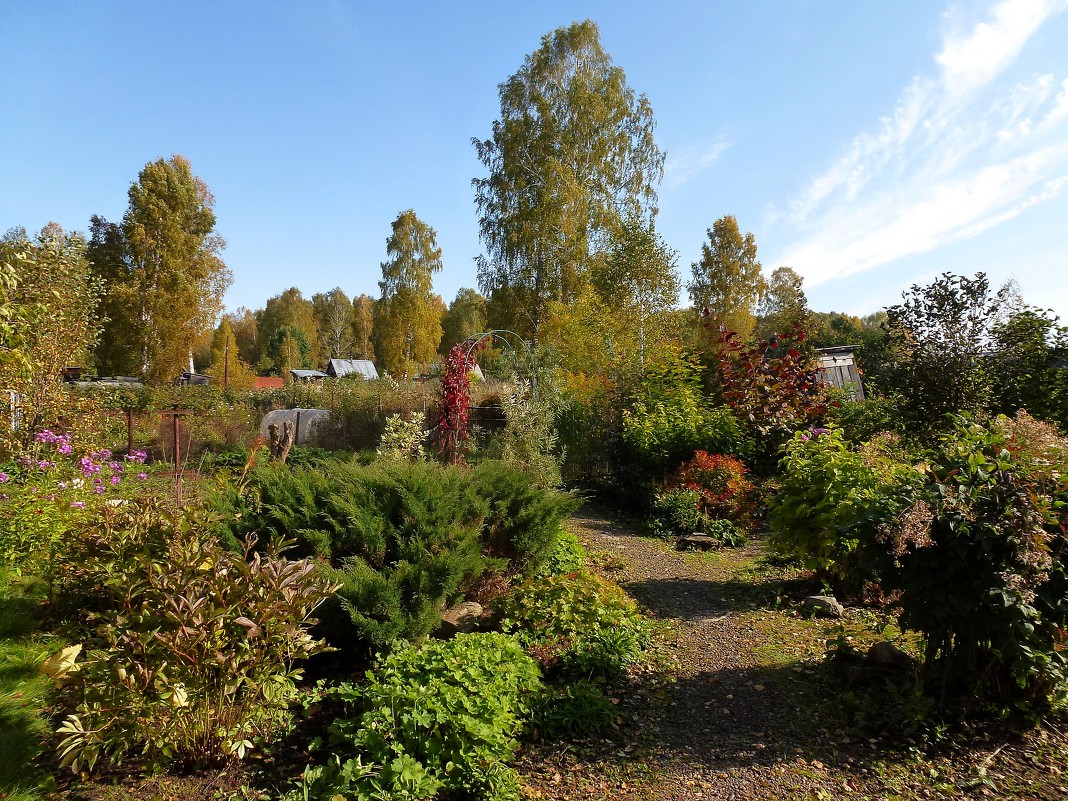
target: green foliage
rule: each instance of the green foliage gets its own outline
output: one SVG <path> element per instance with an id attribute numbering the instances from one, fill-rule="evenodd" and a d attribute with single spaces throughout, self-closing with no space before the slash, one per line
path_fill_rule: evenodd
<path id="1" fill-rule="evenodd" d="M 711 521 L 703 509 L 701 494 L 695 489 L 683 485 L 655 493 L 647 524 L 650 534 L 665 538 L 705 531 Z"/>
<path id="2" fill-rule="evenodd" d="M 151 502 L 116 508 L 70 568 L 77 591 L 92 595 L 102 608 L 90 652 L 70 678 L 68 697 L 72 710 L 59 729 L 61 762 L 76 772 L 93 769 L 99 762 L 119 763 L 131 753 L 140 753 L 148 766 L 199 765 L 243 757 L 261 739 L 268 740 L 286 725 L 300 672 L 293 664 L 323 647 L 308 635 L 309 615 L 333 590 L 309 561 L 286 561 L 273 546 L 263 555 L 249 553 L 255 540 L 248 540 L 243 556 L 223 550 L 206 532 L 206 519 L 191 508 L 175 517 Z"/>
<path id="3" fill-rule="evenodd" d="M 585 548 L 577 536 L 569 531 L 565 530 L 559 532 L 554 545 L 543 564 L 534 573 L 534 577 L 558 576 L 582 570 L 585 566 L 588 556 Z"/>
<path id="4" fill-rule="evenodd" d="M 839 580 L 858 579 L 858 549 L 864 537 L 870 537 L 874 523 L 893 515 L 900 507 L 908 504 L 908 496 L 921 482 L 921 476 L 907 464 L 895 460 L 892 446 L 881 452 L 874 447 L 863 453 L 850 448 L 840 429 L 814 429 L 796 433 L 787 446 L 780 465 L 782 472 L 779 489 L 769 503 L 770 543 L 779 553 L 798 560 L 806 567 Z"/>
<path id="5" fill-rule="evenodd" d="M 961 415 L 929 468 L 930 483 L 923 499 L 881 528 L 879 533 L 895 563 L 887 572 L 890 586 L 901 591 L 902 624 L 923 633 L 925 655 L 924 674 L 927 690 L 943 701 L 968 705 L 979 698 L 1005 708 L 1012 705 L 1043 711 L 1058 693 L 1065 693 L 1068 676 L 1068 585 L 1066 523 L 1068 443 L 1051 428 L 1023 414 L 1016 421 L 1000 418 L 988 426 Z"/>
<path id="6" fill-rule="evenodd" d="M 356 704 L 364 710 L 358 717 L 337 719 L 331 729 L 334 747 L 350 749 L 371 763 L 382 766 L 376 776 L 361 769 L 344 776 L 344 767 L 356 759 L 335 760 L 336 769 L 311 790 L 313 797 L 327 797 L 331 792 L 358 799 L 433 799 L 441 796 L 486 799 L 490 801 L 518 801 L 520 794 L 519 776 L 507 764 L 518 746 L 517 737 L 542 687 L 538 668 L 512 638 L 498 634 L 461 634 L 449 641 L 428 643 L 421 648 L 407 646 L 393 651 L 379 663 L 365 687 L 343 685 L 334 692 L 340 699 Z"/>
<path id="7" fill-rule="evenodd" d="M 474 180 L 481 238 L 488 254 L 478 264 L 479 287 L 490 300 L 490 325 L 514 329 L 522 336 L 536 339 L 550 301 L 570 302 L 587 278 L 597 256 L 629 213 L 648 221 L 655 213 L 655 187 L 663 173 L 664 156 L 653 140 L 654 121 L 650 102 L 627 86 L 625 74 L 602 48 L 596 23 L 587 20 L 547 33 L 537 51 L 527 56 L 522 67 L 499 86 L 500 114 L 489 139 L 473 141 L 479 159 L 489 174 Z"/>
<path id="8" fill-rule="evenodd" d="M 408 421 L 403 420 L 400 415 L 391 415 L 386 421 L 385 428 L 377 452 L 379 458 L 399 460 L 419 460 L 427 457 L 426 444 L 429 435 L 425 428 L 425 417 L 413 415 Z"/>
<path id="9" fill-rule="evenodd" d="M 553 554 L 563 535 L 563 523 L 582 503 L 578 496 L 549 489 L 531 481 L 529 474 L 503 463 L 490 461 L 479 464 L 470 475 L 472 486 L 488 507 L 480 536 L 490 554 L 508 559 L 510 570 L 528 575 L 538 570 Z"/>
<path id="10" fill-rule="evenodd" d="M 671 350 L 659 355 L 657 363 L 649 365 L 633 392 L 633 397 L 626 405 L 622 414 L 622 438 L 626 447 L 627 459 L 640 480 L 659 480 L 681 462 L 691 458 L 697 450 L 740 455 L 748 451 L 748 446 L 742 428 L 728 409 L 714 407 L 704 398 L 701 387 L 703 368 L 694 356 L 677 351 Z"/>
<path id="11" fill-rule="evenodd" d="M 989 347 L 992 329 L 1007 299 L 1008 288 L 992 293 L 986 276 L 979 272 L 974 279 L 945 273 L 926 287 L 914 285 L 903 296 L 902 303 L 887 308 L 887 327 L 890 349 L 897 366 L 887 371 L 888 391 L 898 396 L 898 411 L 906 428 L 924 442 L 933 443 L 938 434 L 952 425 L 949 415 L 965 412 L 978 413 L 986 408 L 992 392 L 992 374 L 982 354 Z"/>
<path id="12" fill-rule="evenodd" d="M 581 571 L 565 575 L 530 579 L 515 588 L 496 604 L 503 631 L 515 633 L 522 643 L 543 662 L 550 665 L 558 662 L 586 676 L 616 677 L 628 665 L 637 661 L 650 641 L 650 628 L 634 602 L 617 586 L 587 572 Z"/>
<path id="13" fill-rule="evenodd" d="M 869 396 L 863 401 L 854 400 L 841 396 L 831 407 L 828 413 L 828 423 L 842 429 L 845 438 L 854 443 L 865 442 L 874 438 L 882 432 L 894 432 L 903 436 L 908 432 L 898 416 L 895 398 Z"/>
<path id="14" fill-rule="evenodd" d="M 547 488 L 559 487 L 562 481 L 557 451 L 558 436 L 556 432 L 557 396 L 552 390 L 542 385 L 536 389 L 526 384 L 517 384 L 511 392 L 501 397 L 501 404 L 506 416 L 505 427 L 486 449 L 487 454 L 526 472 L 535 485 Z"/>
<path id="15" fill-rule="evenodd" d="M 40 671 L 41 662 L 65 644 L 40 630 L 48 588 L 43 582 L 13 576 L 0 571 L 0 797 L 22 801 L 54 797 L 54 780 L 38 761 L 50 737 L 51 727 L 46 717 L 51 679 Z"/>
<path id="16" fill-rule="evenodd" d="M 536 487 L 524 473 L 499 463 L 485 463 L 471 472 L 428 463 L 381 461 L 367 468 L 338 461 L 327 470 L 291 469 L 276 465 L 260 466 L 250 473 L 244 486 L 228 486 L 219 491 L 216 506 L 224 511 L 222 526 L 230 537 L 239 539 L 252 530 L 271 540 L 294 539 L 298 554 L 315 556 L 331 566 L 331 577 L 342 586 L 321 614 L 334 644 L 370 643 L 380 647 L 398 638 L 420 641 L 438 624 L 443 606 L 471 589 L 481 577 L 536 569 L 550 554 L 561 531 L 561 522 L 577 505 L 573 496 Z"/>
<path id="17" fill-rule="evenodd" d="M 1024 408 L 1032 417 L 1056 423 L 1064 430 L 1068 425 L 1068 368 L 1065 363 L 1068 352 L 1068 328 L 1058 325 L 1057 318 L 1042 310 L 1029 308 L 1020 311 L 994 327 L 991 370 L 997 376 L 992 385 L 992 412 L 1010 415 Z"/>
<path id="18" fill-rule="evenodd" d="M 616 709 L 599 685 L 583 680 L 577 680 L 556 688 L 546 689 L 534 711 L 532 727 L 543 739 L 578 738 L 590 737 L 602 733 L 617 719 Z"/>

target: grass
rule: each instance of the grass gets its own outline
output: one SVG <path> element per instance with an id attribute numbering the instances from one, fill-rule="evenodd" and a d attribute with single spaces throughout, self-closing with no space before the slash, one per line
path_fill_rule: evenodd
<path id="1" fill-rule="evenodd" d="M 54 781 L 48 773 L 34 764 L 37 757 L 43 753 L 51 736 L 51 726 L 43 715 L 51 681 L 39 672 L 40 662 L 61 646 L 54 638 L 39 631 L 44 591 L 42 584 L 20 577 L 0 574 L 0 797 L 8 801 L 28 801 L 47 797 Z"/>

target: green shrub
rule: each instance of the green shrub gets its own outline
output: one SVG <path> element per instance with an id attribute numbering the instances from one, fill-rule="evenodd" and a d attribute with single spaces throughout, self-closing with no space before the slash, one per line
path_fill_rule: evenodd
<path id="1" fill-rule="evenodd" d="M 264 555 L 251 554 L 251 539 L 242 556 L 224 550 L 205 532 L 205 522 L 190 510 L 175 518 L 151 502 L 131 505 L 108 518 L 74 575 L 85 587 L 96 592 L 104 609 L 95 633 L 100 643 L 70 676 L 69 698 L 73 709 L 59 730 L 61 762 L 76 771 L 91 770 L 100 760 L 119 764 L 129 753 L 139 753 L 148 765 L 197 765 L 244 757 L 258 739 L 268 739 L 286 725 L 299 671 L 293 663 L 322 649 L 308 634 L 309 615 L 332 590 L 310 562 L 282 560 L 274 547 Z"/>
<path id="2" fill-rule="evenodd" d="M 497 608 L 503 631 L 512 633 L 547 665 L 558 663 L 581 674 L 614 677 L 627 666 L 639 660 L 650 639 L 650 628 L 633 600 L 616 585 L 587 572 L 527 580 L 498 601 Z"/>
<path id="3" fill-rule="evenodd" d="M 730 520 L 720 519 L 709 521 L 705 529 L 704 533 L 726 546 L 733 547 L 737 547 L 745 544 L 748 538 L 744 532 L 737 527 L 735 523 Z"/>
<path id="4" fill-rule="evenodd" d="M 563 522 L 581 505 L 581 499 L 573 494 L 560 492 L 534 483 L 526 472 L 500 462 L 482 462 L 468 475 L 473 489 L 485 503 L 487 509 L 481 536 L 489 552 L 508 559 L 510 570 L 529 575 L 536 571 L 552 554 L 563 533 Z"/>
<path id="5" fill-rule="evenodd" d="M 617 719 L 616 709 L 599 685 L 580 679 L 558 688 L 546 689 L 541 698 L 534 713 L 532 726 L 542 738 L 548 739 L 589 737 L 603 732 Z"/>
<path id="6" fill-rule="evenodd" d="M 704 531 L 710 522 L 708 515 L 704 512 L 700 493 L 696 490 L 683 485 L 655 493 L 647 523 L 648 530 L 654 536 L 666 538 L 691 534 Z"/>
<path id="7" fill-rule="evenodd" d="M 536 577 L 559 576 L 581 570 L 585 567 L 588 555 L 584 546 L 576 535 L 566 530 L 561 531 L 556 539 L 556 543 L 545 561 L 534 573 Z"/>
<path id="8" fill-rule="evenodd" d="M 923 633 L 924 675 L 927 691 L 942 699 L 972 703 L 977 697 L 1003 707 L 1020 706 L 1043 711 L 1068 681 L 1068 538 L 1066 534 L 1068 490 L 1068 444 L 1054 429 L 1022 414 L 1015 421 L 1002 418 L 985 425 L 965 416 L 956 417 L 954 431 L 944 438 L 942 450 L 931 463 L 925 497 L 878 531 L 894 566 L 886 569 L 889 585 L 900 591 L 901 625 Z"/>
<path id="9" fill-rule="evenodd" d="M 854 582 L 874 577 L 858 566 L 862 541 L 870 540 L 876 524 L 890 517 L 907 504 L 923 479 L 910 465 L 895 461 L 891 453 L 873 448 L 867 453 L 855 452 L 845 441 L 841 429 L 813 429 L 796 433 L 787 446 L 781 465 L 782 473 L 779 489 L 769 502 L 770 543 L 781 554 L 798 560 L 806 567 L 839 581 L 849 578 Z"/>
<path id="10" fill-rule="evenodd" d="M 537 665 L 522 650 L 513 638 L 498 634 L 460 634 L 455 639 L 399 648 L 381 660 L 366 686 L 341 685 L 333 694 L 364 711 L 356 717 L 338 719 L 331 728 L 331 741 L 337 751 L 348 751 L 334 761 L 335 769 L 317 773 L 317 786 L 309 788 L 311 797 L 329 797 L 331 793 L 359 799 L 430 799 L 440 797 L 519 801 L 519 777 L 507 764 L 518 746 L 517 737 L 542 687 Z M 369 770 L 363 759 L 381 768 Z"/>
<path id="11" fill-rule="evenodd" d="M 300 555 L 314 556 L 331 566 L 331 577 L 341 588 L 320 614 L 332 643 L 351 646 L 357 641 L 380 647 L 395 639 L 421 640 L 438 624 L 443 607 L 472 589 L 480 579 L 499 574 L 534 571 L 550 556 L 562 531 L 562 522 L 579 502 L 571 495 L 533 486 L 524 472 L 498 463 L 484 463 L 472 471 L 433 464 L 383 461 L 368 468 L 338 461 L 327 471 L 292 469 L 277 465 L 262 466 L 250 473 L 244 485 L 231 485 L 216 495 L 227 535 L 238 538 L 256 530 L 266 539 L 292 538 Z"/>

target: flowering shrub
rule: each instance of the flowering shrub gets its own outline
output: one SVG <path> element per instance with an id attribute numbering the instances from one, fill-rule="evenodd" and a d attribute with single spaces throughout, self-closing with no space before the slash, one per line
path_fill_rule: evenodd
<path id="1" fill-rule="evenodd" d="M 55 566 L 55 557 L 71 527 L 80 520 L 87 519 L 107 500 L 129 496 L 132 487 L 147 481 L 148 475 L 144 468 L 145 451 L 136 451 L 120 460 L 114 459 L 110 450 L 98 449 L 81 456 L 75 451 L 72 434 L 55 432 L 46 429 L 34 435 L 33 446 L 20 455 L 8 470 L 0 471 L 0 565 L 16 570 L 44 574 Z"/>

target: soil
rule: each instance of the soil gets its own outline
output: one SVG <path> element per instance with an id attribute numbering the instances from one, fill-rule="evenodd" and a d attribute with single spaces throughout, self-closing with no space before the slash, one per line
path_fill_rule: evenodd
<path id="1" fill-rule="evenodd" d="M 824 653 L 825 638 L 836 633 L 828 623 L 802 614 L 800 600 L 819 589 L 801 576 L 767 562 L 762 542 L 708 554 L 680 553 L 670 543 L 639 536 L 631 524 L 587 508 L 573 518 L 570 529 L 597 555 L 601 571 L 621 584 L 650 614 L 665 623 L 665 659 L 660 668 L 617 689 L 620 713 L 617 729 L 604 739 L 576 744 L 536 744 L 523 749 L 520 768 L 529 797 L 559 799 L 855 799 L 985 798 L 1068 799 L 1068 742 L 1053 725 L 1022 731 L 996 726 L 948 738 L 937 747 L 919 746 L 898 732 L 850 720 L 842 712 L 850 688 L 829 674 Z M 868 623 L 871 612 L 851 609 L 847 615 Z"/>

